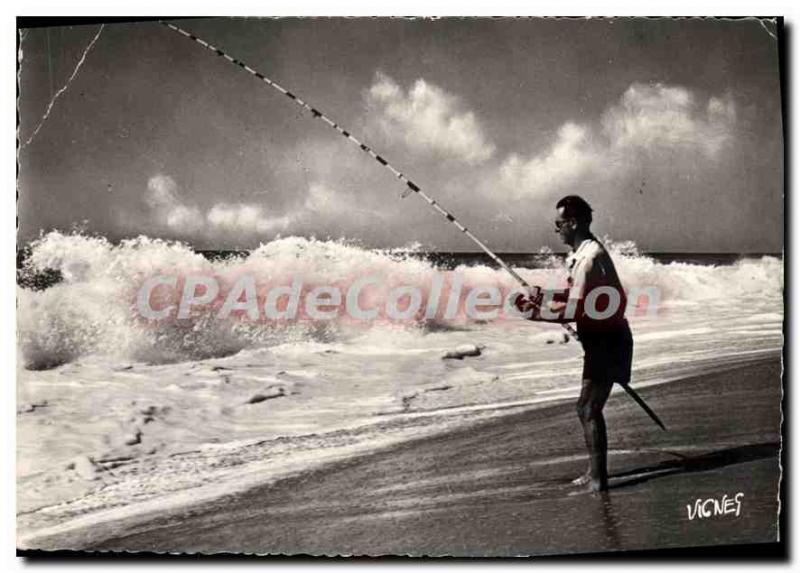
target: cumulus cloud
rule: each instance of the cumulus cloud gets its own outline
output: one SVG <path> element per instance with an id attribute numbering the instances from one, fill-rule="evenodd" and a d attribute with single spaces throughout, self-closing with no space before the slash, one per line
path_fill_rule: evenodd
<path id="1" fill-rule="evenodd" d="M 710 98 L 704 107 L 698 104 L 693 94 L 685 88 L 660 84 L 649 85 L 633 84 L 626 91 L 618 104 L 610 108 L 603 117 L 602 126 L 612 146 L 621 149 L 633 147 L 652 149 L 661 147 L 682 148 L 692 152 L 700 151 L 711 159 L 715 158 L 732 137 L 731 129 L 736 119 L 735 107 L 731 98 Z"/>
<path id="2" fill-rule="evenodd" d="M 202 215 L 197 207 L 192 207 L 178 204 L 172 207 L 166 212 L 166 224 L 170 229 L 182 232 L 194 232 L 202 228 L 204 223 Z"/>
<path id="3" fill-rule="evenodd" d="M 270 233 L 286 229 L 292 221 L 288 216 L 268 217 L 261 206 L 249 204 L 234 204 L 219 202 L 204 213 L 199 207 L 187 203 L 181 197 L 177 183 L 169 175 L 157 174 L 148 180 L 148 193 L 145 198 L 153 216 L 158 222 L 174 233 L 181 235 L 192 235 L 200 233 L 207 235 L 227 235 L 238 236 Z"/>
<path id="4" fill-rule="evenodd" d="M 600 166 L 601 157 L 591 139 L 588 127 L 569 122 L 560 128 L 554 142 L 545 152 L 524 158 L 515 153 L 510 154 L 500 166 L 500 179 L 514 194 L 525 195 L 534 190 L 544 190 L 560 185 L 569 185 Z"/>
<path id="5" fill-rule="evenodd" d="M 640 189 L 646 175 L 649 189 L 666 189 L 711 176 L 733 156 L 725 151 L 737 142 L 737 106 L 730 95 L 702 96 L 681 86 L 633 83 L 603 112 L 591 118 L 572 118 L 559 126 L 538 150 L 500 153 L 482 132 L 476 117 L 459 106 L 458 98 L 420 80 L 406 91 L 389 77 L 379 75 L 366 94 L 373 108 L 367 118 L 368 126 L 377 123 L 413 149 L 455 157 L 472 164 L 470 168 L 441 161 L 422 184 L 436 188 L 436 194 L 449 206 L 450 198 L 459 197 L 457 213 L 467 221 L 488 217 L 496 228 L 514 222 L 504 210 L 516 200 L 550 197 L 558 192 L 577 192 L 611 199 Z M 216 244 L 271 239 L 274 235 L 296 233 L 368 236 L 389 238 L 409 231 L 395 221 L 393 206 L 386 197 L 398 197 L 403 185 L 391 186 L 391 179 L 358 149 L 331 138 L 311 138 L 289 152 L 275 173 L 288 174 L 276 184 L 283 193 L 274 194 L 274 204 L 209 202 L 206 194 L 203 207 L 183 199 L 178 185 L 169 175 L 157 174 L 149 180 L 146 201 L 160 227 L 180 236 L 208 239 Z M 302 170 L 303 186 L 298 190 L 298 165 Z M 422 210 L 426 207 L 414 203 L 410 208 Z M 491 218 L 502 204 L 502 212 Z"/>
<path id="6" fill-rule="evenodd" d="M 148 182 L 148 195 L 144 198 L 156 218 L 170 229 L 180 233 L 192 233 L 202 228 L 204 222 L 202 214 L 198 208 L 184 204 L 180 198 L 177 184 L 171 176 L 159 174 L 150 178 Z"/>
<path id="7" fill-rule="evenodd" d="M 150 208 L 152 216 L 163 226 L 177 235 L 218 239 L 236 239 L 245 240 L 272 235 L 289 230 L 295 224 L 307 222 L 313 217 L 328 219 L 345 217 L 349 220 L 382 217 L 381 213 L 365 208 L 353 207 L 359 203 L 354 195 L 338 192 L 326 185 L 318 182 L 310 183 L 307 194 L 303 202 L 281 215 L 269 216 L 263 207 L 254 204 L 218 202 L 206 211 L 182 201 L 177 183 L 168 175 L 159 174 L 150 178 L 145 201 Z"/>
<path id="8" fill-rule="evenodd" d="M 161 174 L 157 174 L 149 179 L 148 184 L 148 194 L 145 199 L 146 203 L 152 208 L 158 208 L 179 203 L 177 195 L 178 190 L 177 185 L 173 178 Z"/>
<path id="9" fill-rule="evenodd" d="M 598 122 L 582 124 L 567 121 L 558 131 L 546 149 L 526 157 L 513 152 L 500 164 L 499 175 L 507 193 L 518 198 L 546 193 L 571 185 L 589 176 L 595 182 L 622 177 L 638 167 L 642 154 L 652 156 L 665 151 L 672 158 L 681 154 L 693 161 L 700 157 L 712 162 L 720 158 L 725 148 L 733 142 L 736 119 L 736 107 L 731 97 L 711 97 L 703 104 L 687 88 L 658 84 L 646 85 L 635 83 L 626 90 L 618 102 L 608 108 Z"/>
<path id="10" fill-rule="evenodd" d="M 485 161 L 494 155 L 495 146 L 487 140 L 473 112 L 463 110 L 458 98 L 442 89 L 419 78 L 407 92 L 391 78 L 379 72 L 366 94 L 367 102 L 376 112 L 371 119 L 389 138 L 399 138 L 411 149 L 422 152 L 435 152 L 462 160 L 470 164 L 477 164 Z"/>
<path id="11" fill-rule="evenodd" d="M 266 217 L 261 207 L 250 204 L 237 204 L 217 203 L 206 214 L 207 227 L 212 231 L 216 231 L 235 234 L 261 234 L 270 233 L 287 229 L 293 220 L 291 216 Z"/>

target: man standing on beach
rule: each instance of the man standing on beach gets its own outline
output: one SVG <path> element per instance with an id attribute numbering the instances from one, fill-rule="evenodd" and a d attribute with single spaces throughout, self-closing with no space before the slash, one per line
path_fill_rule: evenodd
<path id="1" fill-rule="evenodd" d="M 591 233 L 592 209 L 584 199 L 576 195 L 563 197 L 556 205 L 555 230 L 572 251 L 567 260 L 569 288 L 567 292 L 549 293 L 543 300 L 520 296 L 516 301 L 517 307 L 522 312 L 532 311 L 531 319 L 552 322 L 576 322 L 578 334 L 584 353 L 581 394 L 576 406 L 590 457 L 589 469 L 586 474 L 573 481 L 577 485 L 588 484 L 594 492 L 608 490 L 607 453 L 607 435 L 603 409 L 614 382 L 627 385 L 630 380 L 633 343 L 630 329 L 624 315 L 627 299 L 612 260 L 605 248 Z"/>

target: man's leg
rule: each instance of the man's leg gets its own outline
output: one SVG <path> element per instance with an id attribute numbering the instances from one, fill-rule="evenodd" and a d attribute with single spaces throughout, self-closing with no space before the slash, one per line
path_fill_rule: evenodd
<path id="1" fill-rule="evenodd" d="M 586 444 L 590 457 L 589 480 L 593 491 L 606 491 L 608 487 L 607 460 L 607 437 L 606 426 L 603 414 L 603 409 L 611 390 L 612 383 L 604 380 L 595 380 L 584 377 L 580 396 L 577 405 L 578 416 L 582 425 Z"/>

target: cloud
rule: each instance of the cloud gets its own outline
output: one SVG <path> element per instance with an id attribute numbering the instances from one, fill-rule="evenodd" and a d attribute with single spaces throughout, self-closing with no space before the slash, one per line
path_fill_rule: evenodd
<path id="1" fill-rule="evenodd" d="M 711 97 L 705 107 L 699 106 L 693 94 L 685 88 L 658 84 L 651 85 L 633 84 L 626 90 L 619 103 L 606 111 L 602 120 L 602 126 L 613 147 L 623 150 L 629 148 L 655 149 L 662 148 L 681 148 L 691 152 L 702 152 L 710 159 L 714 159 L 731 139 L 736 116 L 734 103 L 729 96 L 723 99 Z"/>
<path id="2" fill-rule="evenodd" d="M 170 229 L 184 233 L 190 233 L 202 229 L 204 222 L 203 217 L 199 210 L 195 207 L 191 207 L 179 204 L 172 207 L 166 212 L 166 224 Z"/>
<path id="3" fill-rule="evenodd" d="M 145 199 L 148 205 L 152 208 L 158 208 L 178 204 L 178 198 L 177 196 L 178 190 L 176 182 L 169 176 L 158 174 L 149 179 L 148 184 L 148 194 Z"/>
<path id="4" fill-rule="evenodd" d="M 184 204 L 180 199 L 178 185 L 171 176 L 159 174 L 150 178 L 148 182 L 148 193 L 144 199 L 151 209 L 156 219 L 170 229 L 180 233 L 193 233 L 202 228 L 204 223 L 203 216 L 198 208 Z"/>
<path id="5" fill-rule="evenodd" d="M 374 82 L 366 94 L 366 100 L 374 112 L 369 121 L 379 127 L 390 139 L 400 139 L 411 149 L 420 152 L 435 152 L 473 164 L 479 164 L 491 158 L 496 148 L 486 137 L 472 112 L 460 110 L 460 99 L 419 78 L 407 92 L 392 79 L 384 74 L 378 73 Z"/>
<path id="6" fill-rule="evenodd" d="M 207 212 L 203 212 L 199 207 L 189 204 L 182 200 L 178 186 L 174 179 L 168 175 L 158 174 L 148 180 L 148 191 L 145 200 L 157 222 L 177 235 L 192 235 L 201 234 L 209 236 L 228 235 L 236 237 L 269 233 L 286 229 L 292 221 L 289 216 L 270 217 L 265 214 L 262 207 L 250 204 L 232 204 L 220 202 L 211 207 Z"/>
<path id="7" fill-rule="evenodd" d="M 730 166 L 731 154 L 725 152 L 738 141 L 737 106 L 731 95 L 703 96 L 682 86 L 633 83 L 601 112 L 592 117 L 568 116 L 537 149 L 499 152 L 483 134 L 474 115 L 458 107 L 458 98 L 420 80 L 406 91 L 388 77 L 379 75 L 367 94 L 374 106 L 367 118 L 367 126 L 382 122 L 395 138 L 417 150 L 445 154 L 474 163 L 468 167 L 450 162 L 433 162 L 420 182 L 467 224 L 486 219 L 490 229 L 521 225 L 524 219 L 515 215 L 523 199 L 549 200 L 559 193 L 577 192 L 610 205 L 639 201 L 647 177 L 645 199 L 650 201 L 657 190 L 665 190 L 662 203 L 681 189 L 689 190 L 719 179 L 719 170 Z M 361 151 L 332 137 L 310 137 L 285 152 L 275 166 L 276 177 L 268 204 L 259 199 L 237 203 L 212 200 L 206 192 L 201 204 L 183 200 L 178 184 L 168 175 L 158 174 L 149 179 L 146 201 L 159 228 L 176 236 L 219 244 L 243 244 L 271 240 L 276 235 L 359 236 L 380 243 L 390 243 L 399 237 L 438 241 L 445 225 L 403 224 L 396 209 L 407 209 L 416 214 L 428 213 L 428 207 L 419 201 L 399 204 L 399 193 L 405 189 Z"/>
<path id="8" fill-rule="evenodd" d="M 205 212 L 196 206 L 188 204 L 181 199 L 178 185 L 171 176 L 159 174 L 150 178 L 145 201 L 151 210 L 151 214 L 158 224 L 179 236 L 203 237 L 214 239 L 230 239 L 243 240 L 272 238 L 275 234 L 289 230 L 293 225 L 313 223 L 312 218 L 324 220 L 341 219 L 366 221 L 384 217 L 379 212 L 363 207 L 354 207 L 360 203 L 353 194 L 339 192 L 320 182 L 310 182 L 305 200 L 284 214 L 273 216 L 268 215 L 263 207 L 255 204 L 218 202 Z"/>
<path id="9" fill-rule="evenodd" d="M 646 84 L 633 83 L 623 94 L 618 102 L 608 108 L 595 124 L 580 124 L 570 121 L 563 124 L 545 150 L 524 157 L 512 152 L 499 166 L 499 178 L 506 193 L 512 197 L 520 198 L 545 194 L 588 180 L 595 184 L 621 178 L 639 168 L 644 157 L 658 157 L 661 153 L 679 169 L 679 159 L 685 158 L 687 168 L 701 158 L 711 162 L 718 160 L 729 145 L 733 143 L 736 124 L 736 107 L 731 96 L 709 98 L 704 105 L 686 88 L 661 84 Z"/>
<path id="10" fill-rule="evenodd" d="M 269 217 L 264 214 L 261 207 L 250 204 L 236 204 L 218 203 L 208 211 L 205 218 L 209 231 L 237 235 L 260 235 L 288 229 L 294 218 L 287 215 L 275 217 Z"/>
<path id="11" fill-rule="evenodd" d="M 601 156 L 591 141 L 589 128 L 569 122 L 560 127 L 555 140 L 547 151 L 524 159 L 514 153 L 510 154 L 500 166 L 500 181 L 514 194 L 525 195 L 534 190 L 543 190 L 573 183 L 601 165 Z"/>

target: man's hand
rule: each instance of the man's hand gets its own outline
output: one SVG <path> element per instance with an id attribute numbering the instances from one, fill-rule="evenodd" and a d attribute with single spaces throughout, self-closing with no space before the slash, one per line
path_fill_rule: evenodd
<path id="1" fill-rule="evenodd" d="M 528 295 L 520 293 L 515 299 L 514 304 L 518 311 L 522 313 L 527 313 L 532 311 L 530 319 L 535 319 L 539 313 L 543 298 L 543 292 L 541 288 L 537 287 L 533 287 Z"/>

